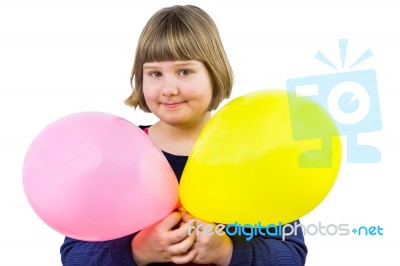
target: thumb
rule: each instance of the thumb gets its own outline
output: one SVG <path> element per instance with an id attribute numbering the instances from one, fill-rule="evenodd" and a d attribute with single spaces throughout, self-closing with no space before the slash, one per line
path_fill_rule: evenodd
<path id="1" fill-rule="evenodd" d="M 159 222 L 159 226 L 165 230 L 167 231 L 170 230 L 177 225 L 181 220 L 181 214 L 178 212 L 173 212 L 167 216 L 161 221 Z"/>

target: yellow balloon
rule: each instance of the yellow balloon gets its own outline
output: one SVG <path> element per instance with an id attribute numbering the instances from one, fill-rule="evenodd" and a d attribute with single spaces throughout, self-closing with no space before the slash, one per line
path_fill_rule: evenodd
<path id="1" fill-rule="evenodd" d="M 194 216 L 207 221 L 226 224 L 237 222 L 241 224 L 274 224 L 291 222 L 304 216 L 318 206 L 325 198 L 334 184 L 339 171 L 341 160 L 341 144 L 337 127 L 328 113 L 315 102 L 306 97 L 301 97 L 285 90 L 263 90 L 238 97 L 221 108 L 211 119 L 199 136 L 189 157 L 180 182 L 180 197 L 183 207 Z"/>

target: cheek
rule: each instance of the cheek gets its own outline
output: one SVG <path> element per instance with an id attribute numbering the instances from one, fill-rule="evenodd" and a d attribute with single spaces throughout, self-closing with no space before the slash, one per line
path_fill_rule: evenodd
<path id="1" fill-rule="evenodd" d="M 151 93 L 150 95 L 149 92 L 147 89 L 143 88 L 143 95 L 145 99 L 146 100 L 150 98 L 151 97 Z"/>
<path id="2" fill-rule="evenodd" d="M 213 96 L 212 87 L 210 86 L 206 93 L 203 96 L 203 100 L 208 107 L 211 101 Z"/>
<path id="3" fill-rule="evenodd" d="M 143 95 L 146 101 L 149 100 L 154 99 L 156 97 L 155 92 L 155 90 L 148 84 L 144 82 L 143 83 Z"/>
<path id="4" fill-rule="evenodd" d="M 204 96 L 205 100 L 206 102 L 207 100 L 207 106 L 209 105 L 212 99 L 213 95 L 213 86 L 210 78 L 208 78 L 207 81 L 205 81 L 204 87 L 208 89 L 207 90 Z"/>
<path id="5" fill-rule="evenodd" d="M 155 98 L 154 94 L 151 90 L 147 89 L 146 90 L 144 86 L 143 89 L 143 93 L 144 99 L 148 108 L 149 108 L 152 113 L 154 110 L 156 96 Z"/>
<path id="6" fill-rule="evenodd" d="M 208 94 L 203 94 L 202 99 L 203 104 L 207 106 L 210 104 L 212 97 L 212 93 L 206 93 Z"/>
<path id="7" fill-rule="evenodd" d="M 193 87 L 186 91 L 188 92 L 187 96 L 193 99 L 197 99 L 197 100 L 207 104 L 208 105 L 211 101 L 213 94 L 211 82 L 207 80 L 203 80 L 199 81 L 197 86 Z"/>

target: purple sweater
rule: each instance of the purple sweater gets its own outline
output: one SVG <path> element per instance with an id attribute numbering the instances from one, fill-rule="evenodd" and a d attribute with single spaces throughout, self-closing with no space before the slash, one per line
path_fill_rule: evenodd
<path id="1" fill-rule="evenodd" d="M 238 235 L 230 236 L 233 243 L 233 252 L 230 265 L 245 266 L 259 266 L 263 265 L 278 266 L 290 266 L 305 265 L 307 251 L 301 227 L 298 227 L 297 234 L 293 234 L 286 236 L 283 242 L 281 236 L 255 236 L 250 240 L 246 240 L 246 236 L 242 235 Z M 89 265 L 104 266 L 108 265 L 121 266 L 136 265 L 132 255 L 131 246 L 131 242 L 135 234 L 132 234 L 121 238 L 109 241 L 93 242 L 82 241 L 66 237 L 60 249 L 62 264 L 68 266 L 76 265 L 83 266 Z M 187 156 L 178 156 L 163 152 L 179 180 L 188 158 Z M 176 265 L 172 263 L 156 263 L 150 265 Z"/>

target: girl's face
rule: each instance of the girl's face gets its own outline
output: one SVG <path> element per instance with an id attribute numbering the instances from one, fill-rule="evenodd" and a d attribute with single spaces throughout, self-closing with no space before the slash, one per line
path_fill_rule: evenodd
<path id="1" fill-rule="evenodd" d="M 163 122 L 175 126 L 192 126 L 209 118 L 211 113 L 207 110 L 212 98 L 212 83 L 207 69 L 203 63 L 195 60 L 189 61 L 174 61 L 152 62 L 143 64 L 143 92 L 146 103 L 152 113 L 153 113 Z"/>

